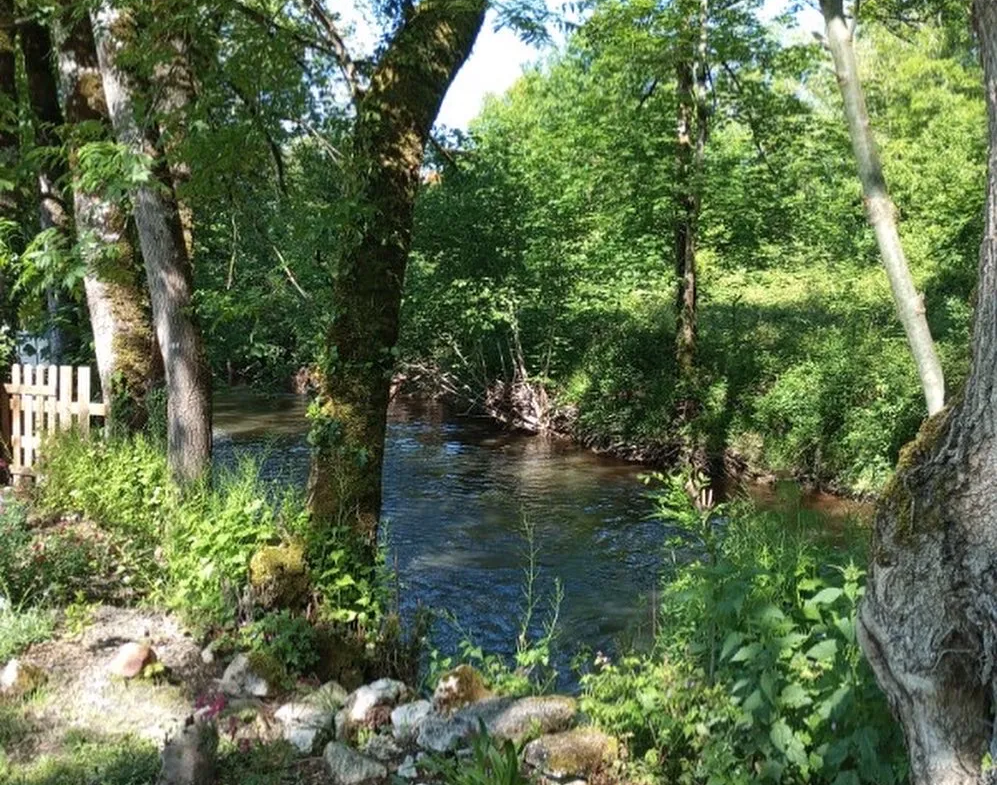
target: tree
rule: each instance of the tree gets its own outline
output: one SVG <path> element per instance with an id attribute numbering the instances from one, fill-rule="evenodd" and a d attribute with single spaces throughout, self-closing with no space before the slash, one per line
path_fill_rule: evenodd
<path id="1" fill-rule="evenodd" d="M 82 159 L 89 152 L 100 152 L 112 139 L 111 122 L 104 94 L 90 20 L 86 15 L 65 13 L 59 30 L 58 63 L 63 89 L 63 110 L 67 126 L 67 142 L 78 244 L 86 270 L 83 279 L 103 400 L 111 408 L 113 421 L 131 428 L 141 427 L 147 418 L 146 395 L 162 376 L 162 363 L 152 330 L 149 300 L 141 273 L 141 263 L 127 231 L 127 214 L 122 204 L 108 193 L 108 183 L 95 183 L 88 177 Z"/>
<path id="2" fill-rule="evenodd" d="M 989 153 L 984 237 L 980 248 L 969 376 L 961 396 L 925 422 L 916 440 L 904 448 L 893 480 L 884 492 L 877 511 L 867 589 L 860 609 L 858 633 L 867 656 L 905 731 L 914 785 L 958 785 L 983 782 L 982 761 L 994 742 L 993 707 L 994 659 L 997 654 L 997 605 L 993 577 L 997 568 L 997 473 L 993 472 L 997 455 L 997 389 L 993 383 L 997 375 L 997 5 L 987 0 L 974 0 L 973 13 L 983 67 L 989 122 Z"/>
<path id="3" fill-rule="evenodd" d="M 906 261 L 897 226 L 895 206 L 889 196 L 859 77 L 853 44 L 853 37 L 856 20 L 848 21 L 845 16 L 843 0 L 821 0 L 821 9 L 825 20 L 827 43 L 833 59 L 863 191 L 869 221 L 875 232 L 882 259 L 890 284 L 898 315 L 903 325 L 922 384 L 929 416 L 939 412 L 945 403 L 944 377 L 926 317 L 923 299 L 916 289 Z"/>
<path id="4" fill-rule="evenodd" d="M 352 526 L 369 547 L 374 547 L 381 502 L 381 474 L 389 393 L 394 364 L 403 283 L 411 239 L 414 202 L 418 191 L 425 144 L 447 89 L 472 48 L 484 18 L 487 0 L 424 0 L 410 8 L 373 69 L 368 85 L 364 88 L 331 18 L 315 0 L 309 5 L 337 58 L 354 97 L 356 114 L 352 148 L 352 212 L 330 297 L 332 312 L 320 369 L 320 392 L 312 413 L 313 462 L 309 486 L 311 510 L 318 520 Z"/>
<path id="5" fill-rule="evenodd" d="M 211 381 L 201 333 L 193 311 L 192 267 L 173 178 L 163 150 L 161 136 L 154 120 L 137 115 L 138 81 L 124 67 L 119 58 L 136 42 L 136 29 L 127 12 L 106 1 L 91 16 L 104 92 L 116 137 L 134 156 L 145 156 L 151 163 L 151 181 L 139 184 L 132 193 L 133 209 L 151 297 L 153 322 L 164 362 L 167 397 L 167 429 L 169 466 L 176 481 L 189 482 L 205 476 L 211 469 Z"/>

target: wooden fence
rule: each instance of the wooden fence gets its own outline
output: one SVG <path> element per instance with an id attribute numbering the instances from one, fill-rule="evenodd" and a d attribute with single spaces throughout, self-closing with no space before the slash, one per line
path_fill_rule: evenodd
<path id="1" fill-rule="evenodd" d="M 44 435 L 51 432 L 76 427 L 82 434 L 89 431 L 92 417 L 105 417 L 105 404 L 91 401 L 91 371 L 90 367 L 16 365 L 11 366 L 11 381 L 3 386 L 0 398 L 0 432 L 9 455 L 9 471 L 12 476 L 33 476 L 39 447 Z"/>

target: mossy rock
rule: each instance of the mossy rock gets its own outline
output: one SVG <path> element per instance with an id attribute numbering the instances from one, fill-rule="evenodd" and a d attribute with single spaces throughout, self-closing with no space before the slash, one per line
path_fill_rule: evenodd
<path id="1" fill-rule="evenodd" d="M 468 705 L 491 697 L 492 693 L 488 690 L 480 673 L 469 665 L 463 664 L 441 675 L 434 692 L 433 701 L 436 710 L 442 713 L 448 713 Z"/>
<path id="2" fill-rule="evenodd" d="M 253 674 L 264 680 L 273 688 L 279 688 L 288 681 L 287 671 L 283 664 L 272 654 L 262 651 L 254 651 L 247 654 L 248 665 Z"/>
<path id="3" fill-rule="evenodd" d="M 249 571 L 249 579 L 258 603 L 267 609 L 300 607 L 307 600 L 310 588 L 303 546 L 298 543 L 287 543 L 276 546 L 266 546 L 257 551 L 250 560 Z"/>
<path id="4" fill-rule="evenodd" d="M 594 728 L 578 728 L 570 731 L 543 736 L 529 743 L 524 750 L 524 759 L 528 764 L 552 777 L 559 778 L 574 776 L 590 776 L 615 762 L 619 757 L 619 745 L 616 739 Z"/>

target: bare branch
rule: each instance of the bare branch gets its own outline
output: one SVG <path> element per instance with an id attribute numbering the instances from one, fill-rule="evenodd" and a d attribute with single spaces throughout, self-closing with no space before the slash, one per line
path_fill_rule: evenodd
<path id="1" fill-rule="evenodd" d="M 307 300 L 311 299 L 310 294 L 303 290 L 297 281 L 290 268 L 285 258 L 276 244 L 271 241 L 271 246 L 280 263 L 283 270 L 288 279 L 301 298 Z"/>
<path id="2" fill-rule="evenodd" d="M 321 29 L 346 81 L 354 102 L 357 102 L 362 90 L 356 68 L 343 39 L 331 16 L 326 11 L 321 0 L 304 0 L 305 7 Z"/>

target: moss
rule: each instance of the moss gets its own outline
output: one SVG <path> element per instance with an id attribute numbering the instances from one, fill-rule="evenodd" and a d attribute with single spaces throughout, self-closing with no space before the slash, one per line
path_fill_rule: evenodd
<path id="1" fill-rule="evenodd" d="M 951 404 L 942 410 L 924 421 L 914 439 L 901 448 L 894 474 L 883 489 L 879 504 L 880 512 L 891 516 L 896 521 L 894 533 L 903 539 L 916 533 L 913 511 L 916 490 L 927 480 L 917 475 L 933 454 L 939 438 L 944 434 L 952 408 Z M 941 523 L 942 517 L 937 510 L 933 511 L 920 509 L 917 516 L 917 523 L 922 527 L 933 527 Z"/>
<path id="2" fill-rule="evenodd" d="M 433 701 L 437 710 L 443 713 L 450 712 L 472 703 L 491 697 L 491 693 L 486 687 L 483 679 L 476 669 L 466 664 L 462 664 L 442 675 L 435 690 Z"/>
<path id="3" fill-rule="evenodd" d="M 271 688 L 278 687 L 286 682 L 288 675 L 284 666 L 274 655 L 263 651 L 252 651 L 247 656 L 247 661 L 252 672 L 266 681 Z"/>
<path id="4" fill-rule="evenodd" d="M 309 583 L 304 548 L 300 543 L 289 543 L 277 546 L 267 546 L 254 553 L 249 566 L 249 578 L 259 603 L 267 608 L 282 607 L 289 608 L 298 606 L 306 601 L 309 591 Z"/>
<path id="5" fill-rule="evenodd" d="M 615 762 L 619 757 L 619 745 L 616 739 L 598 730 L 591 728 L 579 728 L 572 730 L 542 737 L 529 745 L 526 751 L 526 759 L 533 765 L 557 777 L 576 776 L 588 776 Z"/>

